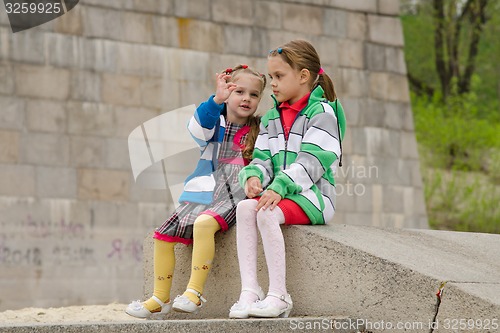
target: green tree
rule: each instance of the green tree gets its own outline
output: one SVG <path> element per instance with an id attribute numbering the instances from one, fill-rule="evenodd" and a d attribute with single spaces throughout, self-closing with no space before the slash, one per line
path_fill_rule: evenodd
<path id="1" fill-rule="evenodd" d="M 427 82 L 409 70 L 408 77 L 413 90 L 421 94 L 432 95 L 439 87 L 444 100 L 450 95 L 453 89 L 451 82 L 455 81 L 458 86 L 458 94 L 470 92 L 472 77 L 476 70 L 476 60 L 483 29 L 488 19 L 486 11 L 489 0 L 423 0 L 419 2 L 409 1 L 403 1 L 403 15 L 417 15 L 426 16 L 432 19 L 423 20 L 422 23 L 428 25 L 423 29 L 422 33 L 430 29 L 433 36 L 433 41 L 427 41 L 426 50 L 433 49 L 434 66 L 439 82 L 439 86 L 432 82 Z"/>

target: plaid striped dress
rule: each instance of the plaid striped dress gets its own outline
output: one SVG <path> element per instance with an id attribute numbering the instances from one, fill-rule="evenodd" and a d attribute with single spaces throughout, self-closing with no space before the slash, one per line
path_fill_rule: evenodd
<path id="1" fill-rule="evenodd" d="M 247 135 L 246 131 L 249 127 L 231 123 L 227 121 L 223 142 L 221 143 L 218 155 L 218 164 L 214 175 L 216 182 L 213 194 L 213 201 L 207 205 L 187 202 L 180 205 L 166 221 L 155 231 L 154 238 L 165 241 L 174 242 L 179 242 L 188 245 L 193 242 L 193 228 L 194 222 L 199 215 L 204 214 L 213 216 L 217 221 L 221 227 L 221 231 L 226 231 L 236 224 L 236 207 L 238 203 L 246 197 L 243 189 L 238 182 L 238 174 L 243 167 L 241 147 L 244 143 Z"/>

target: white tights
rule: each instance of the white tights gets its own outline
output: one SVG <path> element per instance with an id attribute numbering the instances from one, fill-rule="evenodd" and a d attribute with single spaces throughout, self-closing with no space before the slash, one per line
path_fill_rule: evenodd
<path id="1" fill-rule="evenodd" d="M 285 222 L 283 213 L 280 208 L 276 207 L 272 210 L 268 208 L 265 210 L 254 211 L 259 201 L 252 199 L 242 200 L 238 205 L 236 211 L 237 225 L 237 247 L 239 264 L 242 284 L 242 289 L 259 290 L 259 284 L 257 278 L 257 229 L 260 231 L 269 274 L 269 291 L 281 295 L 287 295 L 286 286 L 286 268 L 285 247 L 284 238 L 280 226 Z M 243 291 L 240 296 L 239 302 L 245 304 L 252 303 L 258 299 L 254 293 Z M 267 297 L 263 302 L 282 308 L 286 307 L 286 303 L 275 297 Z"/>

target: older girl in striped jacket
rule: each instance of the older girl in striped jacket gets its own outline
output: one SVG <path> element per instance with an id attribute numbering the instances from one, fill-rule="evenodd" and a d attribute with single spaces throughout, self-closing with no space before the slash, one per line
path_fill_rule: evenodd
<path id="1" fill-rule="evenodd" d="M 333 218 L 335 207 L 335 185 L 334 176 L 341 157 L 341 142 L 345 129 L 345 116 L 341 105 L 337 100 L 332 81 L 321 67 L 319 56 L 311 43 L 296 39 L 270 52 L 268 59 L 268 68 L 275 105 L 262 119 L 251 163 L 239 173 L 240 183 L 249 199 L 241 201 L 237 208 L 237 242 L 242 288 L 239 300 L 230 310 L 230 318 L 288 316 L 292 308 L 292 300 L 286 288 L 285 244 L 280 224 L 325 224 Z M 269 273 L 269 290 L 264 301 L 255 302 L 264 296 L 257 280 L 257 229 L 261 235 Z"/>

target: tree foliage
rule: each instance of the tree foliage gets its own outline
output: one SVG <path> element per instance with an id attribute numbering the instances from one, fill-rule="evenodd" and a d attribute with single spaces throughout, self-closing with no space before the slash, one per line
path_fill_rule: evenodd
<path id="1" fill-rule="evenodd" d="M 435 77 L 421 76 L 409 67 L 408 77 L 413 90 L 417 93 L 432 96 L 436 90 L 440 91 L 443 98 L 446 99 L 452 91 L 452 81 L 456 81 L 458 86 L 458 94 L 470 92 L 472 76 L 476 73 L 476 61 L 478 56 L 485 25 L 491 17 L 487 10 L 495 6 L 490 4 L 490 0 L 423 0 L 415 3 L 408 1 L 403 2 L 403 23 L 418 23 L 417 29 L 409 32 L 405 31 L 405 38 L 413 40 L 421 38 L 425 39 L 425 50 L 433 52 L 427 52 L 427 57 L 434 58 L 433 71 L 437 73 Z M 404 24 L 405 30 L 409 24 Z"/>

